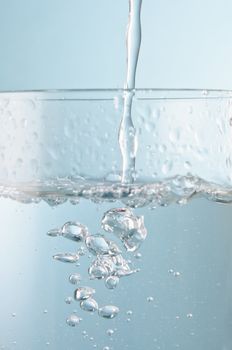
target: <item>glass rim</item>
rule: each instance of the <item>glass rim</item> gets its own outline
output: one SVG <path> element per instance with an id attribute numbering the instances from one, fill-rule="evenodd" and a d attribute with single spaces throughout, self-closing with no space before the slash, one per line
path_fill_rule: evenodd
<path id="1" fill-rule="evenodd" d="M 134 89 L 118 88 L 79 88 L 75 89 L 43 89 L 21 90 L 0 90 L 0 99 L 3 98 L 34 98 L 37 100 L 56 100 L 60 101 L 69 100 L 113 100 L 117 95 L 121 95 L 127 93 L 133 93 L 138 100 L 182 100 L 187 99 L 191 100 L 198 99 L 204 99 L 208 100 L 213 99 L 228 99 L 232 98 L 232 90 L 228 89 L 211 89 L 189 88 L 138 88 Z"/>

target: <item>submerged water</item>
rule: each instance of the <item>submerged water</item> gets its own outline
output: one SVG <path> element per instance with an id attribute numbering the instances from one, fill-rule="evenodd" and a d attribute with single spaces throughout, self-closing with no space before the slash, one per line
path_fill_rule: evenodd
<path id="1" fill-rule="evenodd" d="M 126 205 L 120 201 L 95 203 L 83 198 L 77 206 L 67 201 L 62 204 L 54 206 L 48 204 L 55 204 L 53 195 L 53 201 L 42 200 L 38 203 L 23 203 L 7 198 L 0 198 L 0 223 L 2 237 L 0 251 L 1 297 L 0 302 L 1 318 L 0 349 L 38 350 L 47 349 L 121 349 L 197 349 L 223 350 L 232 348 L 231 328 L 232 320 L 231 298 L 232 276 L 232 266 L 231 205 L 214 202 L 197 197 L 184 205 L 172 204 L 166 207 L 158 206 L 152 210 L 147 207 L 126 210 L 127 220 L 122 209 Z M 102 268 L 116 257 L 121 261 L 123 256 L 123 264 L 125 275 L 118 273 L 123 265 L 113 273 L 104 274 L 103 269 L 97 270 L 102 278 L 90 271 L 90 267 L 100 260 Z M 126 245 L 136 237 L 131 233 L 127 236 L 119 236 L 121 231 L 125 232 L 125 227 L 136 227 L 147 233 L 138 248 Z M 56 196 L 58 202 L 65 198 Z"/>

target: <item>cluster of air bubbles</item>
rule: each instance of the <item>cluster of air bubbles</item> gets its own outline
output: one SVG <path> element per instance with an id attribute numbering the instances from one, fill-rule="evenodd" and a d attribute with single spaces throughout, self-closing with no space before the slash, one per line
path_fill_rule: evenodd
<path id="1" fill-rule="evenodd" d="M 129 276 L 139 270 L 132 268 L 130 260 L 123 257 L 122 249 L 125 248 L 126 252 L 134 252 L 134 256 L 137 260 L 141 258 L 141 254 L 137 252 L 138 249 L 147 236 L 147 231 L 144 225 L 144 221 L 142 216 L 135 216 L 132 210 L 127 208 L 115 208 L 106 212 L 102 218 L 101 225 L 104 231 L 114 234 L 114 237 L 119 239 L 119 244 L 123 243 L 121 250 L 117 243 L 111 239 L 106 238 L 104 234 L 98 233 L 94 234 L 90 234 L 86 226 L 76 221 L 68 221 L 59 228 L 55 228 L 48 231 L 47 235 L 51 237 L 61 237 L 72 241 L 76 243 L 82 243 L 82 246 L 73 253 L 68 252 L 62 253 L 57 253 L 52 257 L 56 260 L 65 263 L 77 263 L 81 257 L 88 253 L 91 260 L 88 269 L 88 275 L 90 279 L 104 280 L 106 288 L 112 290 L 118 286 L 121 277 Z M 119 312 L 119 307 L 112 305 L 106 305 L 99 307 L 98 303 L 94 298 L 96 290 L 89 286 L 81 286 L 82 276 L 78 273 L 72 273 L 69 277 L 69 282 L 76 287 L 74 294 L 74 298 L 68 296 L 65 300 L 65 304 L 71 304 L 74 300 L 80 304 L 80 309 L 92 313 L 96 312 L 101 317 L 107 319 L 112 319 L 116 317 Z M 66 321 L 69 326 L 74 327 L 80 323 L 81 319 L 75 312 L 68 317 Z M 109 331 L 112 337 L 113 333 Z"/>
<path id="2" fill-rule="evenodd" d="M 121 240 L 123 244 L 127 251 L 132 252 L 136 251 L 140 246 L 145 239 L 147 235 L 147 231 L 144 225 L 144 220 L 143 216 L 135 216 L 131 209 L 127 208 L 115 208 L 106 212 L 103 217 L 102 222 L 102 228 L 107 232 L 113 233 L 117 237 Z"/>

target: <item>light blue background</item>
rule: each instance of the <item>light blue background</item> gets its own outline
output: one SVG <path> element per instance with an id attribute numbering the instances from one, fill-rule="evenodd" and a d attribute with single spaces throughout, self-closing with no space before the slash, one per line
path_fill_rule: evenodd
<path id="1" fill-rule="evenodd" d="M 92 87 L 123 87 L 126 65 L 125 35 L 128 12 L 128 0 L 19 0 L 0 0 L 0 89 L 83 88 Z M 142 16 L 143 38 L 137 76 L 137 87 L 232 88 L 232 73 L 231 68 L 232 46 L 232 23 L 231 19 L 232 5 L 231 0 L 143 0 Z"/>
<path id="2" fill-rule="evenodd" d="M 129 334 L 135 335 L 129 339 L 130 349 L 152 348 L 149 341 L 153 338 L 154 349 L 173 349 L 177 341 L 183 340 L 179 349 L 200 349 L 214 350 L 231 348 L 231 220 L 231 206 L 221 206 L 203 201 L 193 201 L 189 206 L 160 208 L 155 211 L 144 211 L 146 225 L 149 232 L 148 242 L 143 248 L 142 273 L 127 284 L 124 290 L 126 297 L 119 303 L 123 313 L 118 334 L 115 338 L 115 343 L 121 350 Z M 128 13 L 128 0 L 0 0 L 0 90 L 16 89 L 122 87 L 124 82 L 126 63 L 125 36 Z M 1 226 L 4 238 L 1 243 L 1 276 L 5 276 L 3 286 L 1 331 L 4 336 L 1 342 L 10 349 L 16 346 L 11 343 L 17 339 L 17 349 L 22 350 L 34 343 L 33 349 L 45 350 L 47 340 L 51 342 L 51 350 L 56 343 L 64 350 L 65 342 L 76 347 L 78 337 L 68 329 L 67 333 L 63 333 L 65 318 L 69 310 L 63 300 L 66 295 L 68 287 L 66 266 L 53 264 L 52 255 L 57 243 L 43 240 L 48 229 L 58 226 L 71 219 L 89 224 L 92 233 L 99 229 L 102 207 L 96 208 L 90 203 L 82 202 L 79 207 L 61 206 L 52 211 L 43 203 L 39 206 L 20 206 L 15 202 L 5 204 L 5 199 L 1 204 Z M 143 38 L 137 76 L 137 87 L 232 88 L 231 58 L 232 54 L 232 0 L 143 0 L 142 18 Z M 146 304 L 146 298 L 150 294 L 158 300 L 158 312 Z M 133 308 L 135 319 L 127 327 L 125 309 Z M 181 272 L 181 279 L 175 279 L 167 272 L 171 268 Z M 96 328 L 93 320 L 87 329 L 93 333 Z M 193 311 L 193 320 L 189 321 L 185 315 Z M 44 308 L 49 310 L 48 319 L 44 320 Z M 12 322 L 12 312 L 17 312 L 16 323 Z M 176 314 L 181 316 L 180 325 L 176 324 Z M 15 286 L 17 286 L 17 297 L 23 296 L 15 299 Z M 197 333 L 193 341 L 191 331 Z M 92 344 L 81 348 L 89 349 Z M 9 227 L 8 216 L 12 222 Z M 60 241 L 58 248 L 64 244 Z M 95 336 L 102 337 L 101 332 Z"/>

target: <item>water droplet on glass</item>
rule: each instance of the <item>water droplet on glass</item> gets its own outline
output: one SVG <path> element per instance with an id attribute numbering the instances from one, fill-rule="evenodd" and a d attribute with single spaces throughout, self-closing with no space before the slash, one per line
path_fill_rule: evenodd
<path id="1" fill-rule="evenodd" d="M 42 312 L 45 314 L 49 313 L 48 312 L 48 310 L 46 309 Z"/>
<path id="2" fill-rule="evenodd" d="M 162 166 L 161 169 L 162 173 L 165 175 L 167 175 L 171 172 L 173 165 L 172 161 L 171 160 L 169 161 L 165 161 Z"/>
<path id="3" fill-rule="evenodd" d="M 185 161 L 184 164 L 185 169 L 190 170 L 191 166 L 191 163 L 189 161 Z"/>
<path id="4" fill-rule="evenodd" d="M 84 311 L 93 312 L 97 310 L 98 310 L 98 304 L 93 298 L 89 298 L 85 300 L 80 303 L 80 306 Z"/>
<path id="5" fill-rule="evenodd" d="M 11 315 L 12 317 L 16 317 L 16 313 L 12 313 Z"/>
<path id="6" fill-rule="evenodd" d="M 138 249 L 141 244 L 145 239 L 147 235 L 147 232 L 144 223 L 143 216 L 135 216 L 131 209 L 125 208 L 115 208 L 106 212 L 103 217 L 102 222 L 102 227 L 105 231 L 113 233 L 122 241 L 127 251 L 134 251 Z"/>
<path id="7" fill-rule="evenodd" d="M 175 144 L 180 138 L 180 130 L 176 129 L 178 130 L 171 130 L 169 134 L 169 138 L 171 142 Z"/>
<path id="8" fill-rule="evenodd" d="M 98 310 L 99 317 L 100 316 L 104 318 L 111 319 L 115 317 L 116 317 L 119 312 L 119 308 L 115 306 L 111 305 L 107 305 L 103 307 Z"/>
<path id="9" fill-rule="evenodd" d="M 74 263 L 78 261 L 79 257 L 77 254 L 69 253 L 60 253 L 55 255 L 52 257 L 56 260 L 61 261 L 59 262 L 70 263 Z"/>
<path id="10" fill-rule="evenodd" d="M 110 350 L 110 347 L 106 346 L 105 347 L 104 345 L 103 350 Z"/>
<path id="11" fill-rule="evenodd" d="M 192 313 L 188 313 L 187 316 L 187 318 L 192 318 L 193 316 L 193 314 Z"/>
<path id="12" fill-rule="evenodd" d="M 89 298 L 95 293 L 95 289 L 94 289 L 90 287 L 82 286 L 84 287 L 80 287 L 75 290 L 74 295 L 75 300 L 81 301 Z"/>
<path id="13" fill-rule="evenodd" d="M 82 318 L 80 318 L 75 314 L 71 314 L 66 320 L 66 322 L 69 326 L 74 327 L 80 323 L 81 319 Z"/>
<path id="14" fill-rule="evenodd" d="M 71 274 L 69 277 L 69 281 L 70 283 L 76 285 L 74 284 L 78 284 L 81 280 L 81 275 L 77 273 L 73 273 L 75 274 Z"/>
<path id="15" fill-rule="evenodd" d="M 209 92 L 206 90 L 202 90 L 202 94 L 203 96 L 207 96 Z"/>
<path id="16" fill-rule="evenodd" d="M 119 283 L 119 278 L 116 276 L 110 276 L 106 279 L 105 284 L 108 289 L 112 289 L 116 288 Z"/>
<path id="17" fill-rule="evenodd" d="M 62 227 L 61 232 L 62 236 L 66 238 L 74 241 L 79 242 L 84 240 L 88 234 L 88 228 L 83 225 L 77 222 L 70 222 L 72 221 L 65 223 Z"/>

